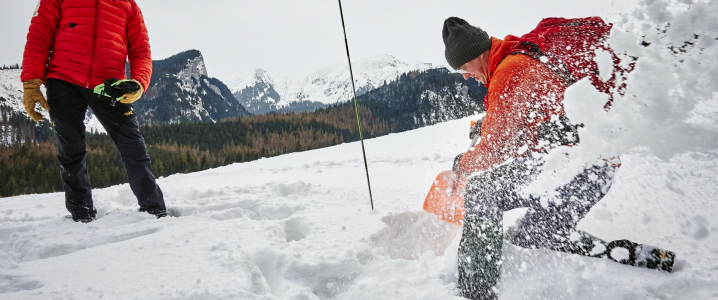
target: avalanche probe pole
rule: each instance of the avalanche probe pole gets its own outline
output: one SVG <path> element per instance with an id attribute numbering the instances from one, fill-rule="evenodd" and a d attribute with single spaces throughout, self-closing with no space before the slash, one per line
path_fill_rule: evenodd
<path id="1" fill-rule="evenodd" d="M 355 109 L 359 131 L 362 148 L 367 179 L 372 210 L 374 210 L 373 200 L 370 181 L 368 168 L 363 137 L 363 133 L 359 114 L 358 109 L 358 105 L 355 86 L 352 67 L 349 50 L 346 32 L 341 1 L 339 0 L 339 5 L 342 24 L 345 40 L 346 49 L 350 72 L 352 86 L 354 98 Z"/>

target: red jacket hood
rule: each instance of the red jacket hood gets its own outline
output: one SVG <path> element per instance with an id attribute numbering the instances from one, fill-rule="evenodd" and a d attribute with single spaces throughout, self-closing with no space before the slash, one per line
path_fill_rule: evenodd
<path id="1" fill-rule="evenodd" d="M 512 51 L 513 47 L 519 44 L 519 37 L 512 35 L 507 35 L 503 40 L 493 37 L 492 38 L 492 42 L 491 51 L 489 55 L 488 70 L 488 79 L 487 88 L 495 72 L 499 65 L 503 60 Z"/>

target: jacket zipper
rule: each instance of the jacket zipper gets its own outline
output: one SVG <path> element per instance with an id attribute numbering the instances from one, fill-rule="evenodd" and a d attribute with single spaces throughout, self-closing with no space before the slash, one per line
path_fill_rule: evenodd
<path id="1" fill-rule="evenodd" d="M 94 21 L 92 43 L 92 50 L 91 61 L 88 79 L 86 84 L 86 88 L 90 88 L 90 82 L 91 80 L 94 67 L 95 54 L 96 40 L 97 35 L 98 19 L 98 0 L 95 0 L 94 3 L 95 6 L 94 11 L 95 12 Z"/>

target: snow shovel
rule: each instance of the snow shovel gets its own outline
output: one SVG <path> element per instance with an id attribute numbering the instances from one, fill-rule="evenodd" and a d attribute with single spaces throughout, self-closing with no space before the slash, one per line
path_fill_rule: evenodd
<path id="1" fill-rule="evenodd" d="M 455 171 L 443 171 L 438 175 L 433 183 L 429 192 L 424 202 L 423 209 L 427 212 L 434 214 L 440 219 L 447 222 L 461 227 L 465 215 L 464 200 L 464 193 L 467 181 Z"/>

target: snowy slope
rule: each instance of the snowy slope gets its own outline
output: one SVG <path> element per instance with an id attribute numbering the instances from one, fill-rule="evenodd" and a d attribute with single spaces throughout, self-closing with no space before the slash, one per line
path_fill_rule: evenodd
<path id="1" fill-rule="evenodd" d="M 4 114 L 19 114 L 25 116 L 25 111 L 22 103 L 23 89 L 23 85 L 19 78 L 22 70 L 16 69 L 9 69 L 7 70 L 0 70 L 0 108 Z M 87 132 L 105 132 L 104 129 L 92 112 L 88 110 L 85 121 Z M 45 119 L 49 119 L 49 114 L 38 105 L 38 110 L 44 115 Z M 41 88 L 44 93 L 45 89 L 44 84 Z"/>
<path id="2" fill-rule="evenodd" d="M 0 98 L 5 100 L 0 100 L 0 104 L 8 108 L 12 112 L 25 112 L 22 103 L 23 86 L 20 77 L 22 70 L 18 69 L 8 69 L 4 70 L 0 70 Z"/>
<path id="3" fill-rule="evenodd" d="M 238 100 L 252 111 L 251 107 L 262 106 L 256 113 L 263 113 L 267 110 L 282 110 L 302 102 L 308 102 L 319 107 L 350 100 L 353 96 L 349 68 L 345 63 L 323 68 L 303 77 L 294 77 L 282 74 L 272 74 L 260 69 L 250 76 L 238 75 L 226 81 Z M 353 62 L 355 80 L 357 96 L 396 80 L 399 75 L 416 70 L 424 70 L 439 67 L 424 63 L 417 63 L 411 64 L 397 59 L 388 54 L 360 59 Z"/>
<path id="4" fill-rule="evenodd" d="M 370 209 L 359 143 L 350 144 L 160 179 L 173 217 L 158 220 L 136 211 L 137 205 L 127 184 L 94 191 L 100 219 L 90 224 L 80 224 L 64 219 L 63 194 L 32 195 L 0 199 L 0 298 L 11 299 L 282 299 L 456 299 L 456 255 L 460 233 L 457 227 L 445 224 L 421 211 L 422 200 L 436 173 L 449 167 L 455 154 L 465 150 L 469 118 L 370 140 L 366 143 L 376 211 Z M 718 151 L 711 155 L 700 154 L 684 155 L 667 162 L 637 154 L 627 156 L 611 191 L 578 226 L 606 239 L 625 238 L 670 249 L 678 253 L 678 271 L 672 274 L 629 267 L 608 261 L 542 250 L 525 250 L 506 243 L 501 299 L 717 299 L 718 262 L 716 253 L 718 229 Z M 507 213 L 507 224 L 520 211 Z"/>

